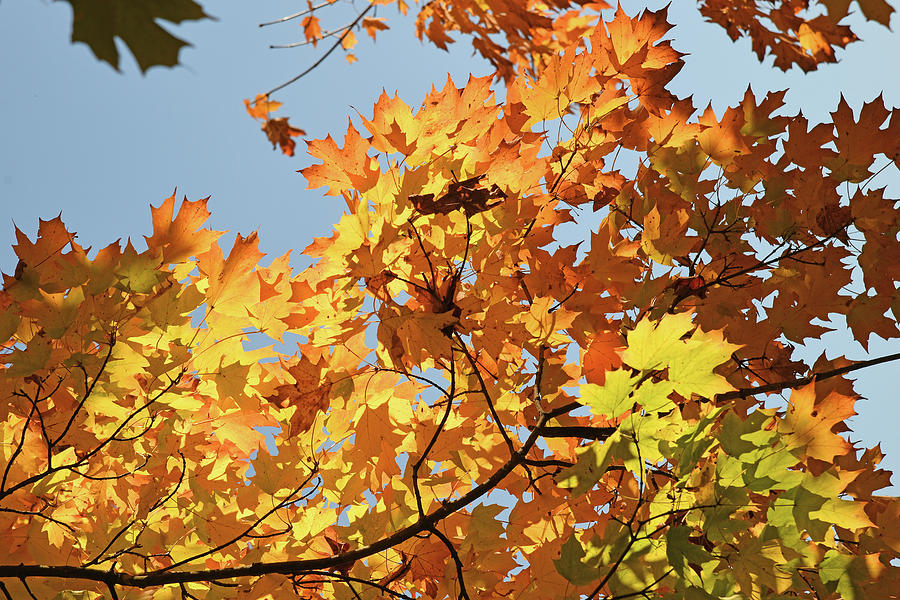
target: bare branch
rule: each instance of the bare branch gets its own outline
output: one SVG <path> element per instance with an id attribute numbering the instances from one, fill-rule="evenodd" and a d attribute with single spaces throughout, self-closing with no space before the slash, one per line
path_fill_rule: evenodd
<path id="1" fill-rule="evenodd" d="M 330 31 L 325 32 L 319 37 L 312 40 L 308 40 L 301 42 L 297 42 L 288 44 L 272 45 L 269 46 L 270 49 L 283 49 L 307 46 L 310 44 L 314 44 L 323 39 L 334 36 L 345 31 L 351 27 L 351 25 L 346 25 L 346 26 Z"/>
<path id="2" fill-rule="evenodd" d="M 264 27 L 286 22 L 290 20 L 304 16 L 317 10 L 328 6 L 336 2 L 336 0 L 330 0 L 311 7 L 306 10 L 295 13 L 272 21 L 260 23 L 258 27 Z"/>
<path id="3" fill-rule="evenodd" d="M 352 29 L 366 14 L 374 8 L 375 4 L 369 4 L 355 19 L 348 27 L 348 28 L 328 51 L 311 66 L 293 78 L 277 86 L 266 93 L 266 97 L 292 84 L 300 79 L 316 68 L 320 64 L 339 46 L 347 35 Z"/>
<path id="4" fill-rule="evenodd" d="M 900 353 L 895 353 L 886 356 L 860 361 L 831 370 L 819 373 L 814 373 L 798 379 L 772 383 L 765 385 L 731 391 L 716 396 L 717 401 L 745 398 L 759 394 L 798 388 L 817 380 L 824 380 L 868 367 L 893 361 L 900 360 Z"/>

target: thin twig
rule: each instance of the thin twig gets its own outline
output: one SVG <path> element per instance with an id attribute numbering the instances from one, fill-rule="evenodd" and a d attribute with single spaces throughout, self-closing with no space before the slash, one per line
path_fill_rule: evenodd
<path id="1" fill-rule="evenodd" d="M 472 368 L 481 389 L 481 392 L 487 404 L 492 417 L 496 423 L 499 431 L 512 457 L 516 452 L 514 443 L 509 436 L 499 415 L 497 412 L 482 375 L 474 358 L 470 352 L 468 347 L 464 342 L 461 336 L 457 334 L 462 350 L 469 362 Z"/>
<path id="2" fill-rule="evenodd" d="M 316 68 L 320 64 L 342 43 L 344 39 L 352 29 L 376 4 L 369 4 L 356 18 L 348 27 L 348 28 L 328 51 L 311 66 L 293 78 L 277 86 L 266 93 L 265 96 L 268 97 L 272 94 L 294 83 Z"/>
<path id="3" fill-rule="evenodd" d="M 411 218 L 408 221 L 417 239 L 419 246 L 422 251 L 430 270 L 432 281 L 431 280 L 429 291 L 434 298 L 439 301 L 440 300 L 437 296 L 437 287 L 436 274 L 428 253 L 424 246 L 423 241 Z M 423 279 L 428 283 L 427 279 L 423 273 Z"/>
<path id="4" fill-rule="evenodd" d="M 448 394 L 446 392 L 447 404 L 442 418 L 425 449 L 414 464 L 412 470 L 413 489 L 417 504 L 420 520 L 426 517 L 423 505 L 418 481 L 420 469 L 427 459 L 427 457 L 443 430 L 452 411 L 453 403 L 456 394 L 455 363 L 453 359 L 451 349 L 450 378 L 450 388 Z"/>
<path id="5" fill-rule="evenodd" d="M 630 539 L 615 562 L 611 565 L 607 573 L 601 581 L 588 596 L 586 600 L 593 600 L 616 572 L 622 562 L 630 551 L 637 538 L 636 534 L 631 528 L 634 523 L 637 513 L 643 502 L 643 498 L 641 495 L 637 500 L 634 510 L 626 526 L 629 530 L 629 535 Z"/>
<path id="6" fill-rule="evenodd" d="M 301 47 L 311 44 L 315 44 L 319 41 L 326 38 L 331 37 L 345 31 L 351 27 L 351 24 L 337 29 L 323 33 L 320 37 L 309 40 L 287 44 L 275 45 L 270 45 L 269 49 L 281 49 Z"/>
<path id="7" fill-rule="evenodd" d="M 116 342 L 115 338 L 112 334 L 109 339 L 107 352 L 92 382 L 88 385 L 86 371 L 85 374 L 85 393 L 73 412 L 63 430 L 53 442 L 51 446 L 57 446 L 70 429 L 80 411 L 91 396 L 96 385 L 108 364 Z"/>
<path id="8" fill-rule="evenodd" d="M 318 468 L 316 465 L 300 484 L 284 498 L 276 503 L 272 508 L 265 512 L 238 534 L 214 547 L 174 562 L 166 567 L 160 569 L 160 572 L 164 572 L 220 551 L 236 543 L 253 531 L 256 527 L 271 515 L 283 508 L 296 501 L 305 499 L 318 489 L 314 487 L 312 491 L 297 498 L 294 497 L 308 486 L 309 482 L 315 478 L 318 474 Z M 286 532 L 291 530 L 289 526 Z"/>
<path id="9" fill-rule="evenodd" d="M 306 10 L 289 15 L 272 21 L 260 23 L 258 27 L 263 27 L 281 23 L 307 15 L 319 9 L 333 4 L 337 0 L 330 0 L 311 7 Z"/>
<path id="10" fill-rule="evenodd" d="M 456 549 L 451 542 L 437 527 L 433 527 L 430 531 L 442 541 L 450 554 L 455 564 L 460 590 L 458 597 L 461 600 L 470 600 L 465 584 L 464 577 L 463 564 Z"/>

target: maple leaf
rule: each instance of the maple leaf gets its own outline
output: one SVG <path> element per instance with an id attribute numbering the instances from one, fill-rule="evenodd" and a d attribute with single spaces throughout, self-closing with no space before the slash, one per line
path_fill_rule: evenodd
<path id="1" fill-rule="evenodd" d="M 371 143 L 373 147 L 383 152 L 402 152 L 406 154 L 412 154 L 416 144 L 415 139 L 421 127 L 413 117 L 411 108 L 395 95 L 392 99 L 383 91 L 374 107 L 372 121 L 362 118 L 364 126 L 372 134 Z"/>
<path id="2" fill-rule="evenodd" d="M 275 149 L 278 145 L 286 156 L 294 156 L 296 142 L 291 138 L 306 135 L 305 131 L 290 125 L 287 117 L 274 118 L 270 117 L 270 113 L 278 109 L 282 103 L 270 100 L 267 94 L 258 94 L 252 103 L 248 98 L 244 100 L 245 107 L 249 115 L 255 119 L 262 120 L 261 128 Z"/>
<path id="3" fill-rule="evenodd" d="M 389 29 L 389 27 L 383 17 L 365 17 L 362 21 L 362 26 L 374 42 L 377 32 Z"/>
<path id="4" fill-rule="evenodd" d="M 788 448 L 802 448 L 805 454 L 813 458 L 828 461 L 851 450 L 852 446 L 833 430 L 839 426 L 848 418 L 856 414 L 854 410 L 854 398 L 841 395 L 833 392 L 823 398 L 817 397 L 815 384 L 810 384 L 793 392 L 790 398 L 791 406 L 783 422 L 783 431 Z"/>
<path id="5" fill-rule="evenodd" d="M 231 251 L 226 259 L 218 247 L 214 247 L 209 251 L 198 256 L 198 268 L 207 277 L 208 283 L 207 295 L 214 303 L 221 302 L 227 303 L 245 298 L 248 292 L 254 291 L 256 287 L 246 286 L 247 280 L 257 283 L 256 277 L 252 274 L 252 270 L 264 255 L 258 249 L 259 240 L 255 232 L 246 237 L 238 233 Z M 242 290 L 239 282 L 244 282 L 245 286 Z"/>
<path id="6" fill-rule="evenodd" d="M 350 544 L 346 542 L 341 541 L 334 529 L 330 527 L 325 531 L 324 537 L 326 541 L 335 555 L 343 554 L 350 549 Z M 333 567 L 335 571 L 345 576 L 347 576 L 355 561 L 350 561 L 338 564 Z"/>
<path id="7" fill-rule="evenodd" d="M 627 370 L 619 369 L 608 373 L 604 384 L 600 386 L 589 384 L 582 387 L 583 402 L 597 415 L 614 419 L 631 409 L 634 404 L 634 399 L 630 396 L 634 390 L 637 379 L 631 376 Z"/>
<path id="8" fill-rule="evenodd" d="M 850 307 L 847 313 L 847 323 L 853 333 L 853 337 L 865 348 L 867 348 L 870 336 L 875 333 L 884 339 L 891 339 L 897 334 L 898 330 L 897 320 L 885 316 L 891 305 L 890 298 L 883 296 L 871 296 L 861 295 L 854 298 L 848 303 Z"/>
<path id="9" fill-rule="evenodd" d="M 307 15 L 301 22 L 301 27 L 303 28 L 306 41 L 311 43 L 315 46 L 318 40 L 323 37 L 319 19 L 313 15 Z"/>
<path id="10" fill-rule="evenodd" d="M 357 42 L 355 34 L 351 30 L 341 37 L 341 45 L 344 50 L 348 50 L 353 48 Z M 346 56 L 353 56 L 351 53 Z M 347 62 L 353 62 L 352 60 Z"/>
<path id="11" fill-rule="evenodd" d="M 896 133 L 900 127 L 892 117 L 892 126 L 886 130 L 880 128 L 892 114 L 884 107 L 881 96 L 869 103 L 864 104 L 859 114 L 859 120 L 854 122 L 852 110 L 842 95 L 836 111 L 831 114 L 836 132 L 834 142 L 838 154 L 825 163 L 832 172 L 832 177 L 853 182 L 864 181 L 870 174 L 868 166 L 872 164 L 874 155 L 879 152 L 884 152 L 889 156 L 894 156 L 897 145 Z"/>
<path id="12" fill-rule="evenodd" d="M 374 160 L 367 154 L 369 145 L 351 124 L 348 129 L 344 139 L 344 148 L 339 148 L 330 135 L 325 140 L 315 140 L 308 143 L 308 152 L 313 156 L 323 160 L 323 164 L 306 167 L 300 171 L 309 183 L 308 188 L 328 186 L 328 195 L 336 195 L 354 188 L 362 192 L 366 191 L 374 185 L 379 173 Z"/>
<path id="13" fill-rule="evenodd" d="M 573 534 L 561 548 L 559 559 L 555 560 L 554 564 L 558 572 L 574 585 L 586 585 L 600 578 L 598 569 L 590 567 L 583 562 L 585 555 L 585 550 Z"/>
<path id="14" fill-rule="evenodd" d="M 593 336 L 589 345 L 583 356 L 582 361 L 585 377 L 588 383 L 603 385 L 605 380 L 606 373 L 621 365 L 620 351 L 624 349 L 621 337 L 613 332 L 601 332 Z"/>
<path id="15" fill-rule="evenodd" d="M 785 71 L 796 65 L 805 71 L 815 70 L 821 62 L 836 62 L 833 47 L 844 47 L 858 39 L 848 26 L 837 25 L 840 18 L 836 18 L 839 8 L 833 11 L 829 7 L 829 17 L 822 15 L 809 20 L 803 19 L 798 5 L 791 2 L 763 4 L 757 2 L 737 3 L 726 0 L 704 0 L 700 8 L 701 13 L 708 20 L 723 26 L 733 41 L 742 36 L 750 36 L 752 48 L 761 61 L 769 53 L 775 56 L 774 65 Z M 827 5 L 830 0 L 822 3 Z M 840 3 L 846 0 L 836 0 Z"/>
<path id="16" fill-rule="evenodd" d="M 287 372 L 294 378 L 294 384 L 288 383 L 277 386 L 272 394 L 265 399 L 284 408 L 292 406 L 296 408 L 291 420 L 292 431 L 296 434 L 309 430 L 319 413 L 327 409 L 332 383 L 322 378 L 322 366 L 313 363 L 303 356 L 297 363 L 286 367 Z"/>
<path id="17" fill-rule="evenodd" d="M 210 215 L 207 206 L 208 198 L 189 202 L 186 197 L 180 207 L 177 215 L 173 219 L 175 200 L 174 193 L 157 208 L 151 208 L 154 233 L 149 237 L 145 236 L 146 244 L 151 251 L 161 254 L 164 263 L 178 263 L 190 257 L 206 253 L 222 233 L 200 229 Z"/>
<path id="18" fill-rule="evenodd" d="M 446 193 L 435 200 L 434 194 L 413 195 L 408 198 L 419 213 L 424 215 L 435 214 L 446 214 L 461 208 L 469 216 L 488 210 L 496 206 L 508 196 L 494 183 L 489 189 L 476 187 L 486 175 L 479 175 L 468 179 L 450 184 Z M 491 204 L 487 204 L 491 200 L 499 200 Z"/>
<path id="19" fill-rule="evenodd" d="M 120 38 L 133 54 L 141 70 L 145 72 L 152 66 L 176 66 L 181 48 L 189 44 L 169 33 L 157 23 L 157 18 L 177 24 L 187 20 L 197 20 L 208 18 L 199 4 L 191 0 L 168 0 L 151 3 L 136 3 L 125 0 L 64 0 L 72 4 L 73 14 L 72 41 L 86 43 L 97 58 L 108 63 L 115 69 L 119 70 L 119 54 L 115 44 L 115 37 Z"/>
<path id="20" fill-rule="evenodd" d="M 249 115 L 256 119 L 268 120 L 270 112 L 277 110 L 283 103 L 269 100 L 267 95 L 263 94 L 258 94 L 252 103 L 248 98 L 244 100 L 245 107 Z"/>
<path id="21" fill-rule="evenodd" d="M 706 298 L 706 281 L 701 275 L 687 278 L 679 278 L 674 281 L 671 286 L 679 300 L 695 295 L 701 299 Z"/>
<path id="22" fill-rule="evenodd" d="M 268 138 L 272 143 L 273 147 L 280 146 L 283 153 L 288 156 L 293 156 L 296 143 L 290 138 L 306 135 L 305 131 L 290 125 L 287 118 L 276 118 L 269 119 L 263 123 L 262 128 Z"/>
<path id="23" fill-rule="evenodd" d="M 889 26 L 890 21 L 890 17 L 894 10 L 886 0 L 855 0 L 861 9 L 865 18 L 869 20 L 874 20 L 885 26 Z M 851 0 L 820 0 L 827 7 L 829 17 L 833 22 L 838 22 L 848 15 Z"/>

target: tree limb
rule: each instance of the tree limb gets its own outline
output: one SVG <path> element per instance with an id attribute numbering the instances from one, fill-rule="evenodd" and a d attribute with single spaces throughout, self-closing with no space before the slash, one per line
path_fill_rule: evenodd
<path id="1" fill-rule="evenodd" d="M 816 380 L 824 380 L 868 367 L 893 361 L 900 360 L 900 352 L 868 360 L 859 361 L 832 370 L 819 373 L 814 373 L 798 379 L 779 382 L 748 388 L 744 388 L 716 395 L 717 401 L 745 398 L 759 394 L 797 388 L 807 385 Z"/>

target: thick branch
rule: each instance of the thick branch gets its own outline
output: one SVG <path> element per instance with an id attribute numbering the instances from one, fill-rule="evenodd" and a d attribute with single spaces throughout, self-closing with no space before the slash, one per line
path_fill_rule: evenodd
<path id="1" fill-rule="evenodd" d="M 363 559 L 393 547 L 435 527 L 437 523 L 483 496 L 493 489 L 523 461 L 540 436 L 540 431 L 548 418 L 545 414 L 519 450 L 487 480 L 456 500 L 447 502 L 426 517 L 368 546 L 330 557 L 268 563 L 256 563 L 246 566 L 230 568 L 172 572 L 160 572 L 138 575 L 71 566 L 17 565 L 0 565 L 0 578 L 11 578 L 44 577 L 89 580 L 115 585 L 143 588 L 182 583 L 214 581 L 271 574 L 297 574 L 317 570 L 326 570 L 348 563 Z"/>
<path id="2" fill-rule="evenodd" d="M 805 377 L 793 380 L 772 383 L 755 387 L 740 389 L 717 395 L 716 400 L 727 400 L 750 397 L 758 394 L 781 391 L 787 389 L 794 389 L 807 385 L 815 380 L 824 380 L 868 367 L 893 361 L 900 360 L 900 352 L 881 357 L 857 362 L 825 372 L 813 373 Z"/>
<path id="3" fill-rule="evenodd" d="M 615 432 L 616 427 L 569 426 L 546 426 L 541 429 L 541 437 L 548 437 L 559 438 L 572 437 L 601 441 L 605 440 Z"/>

